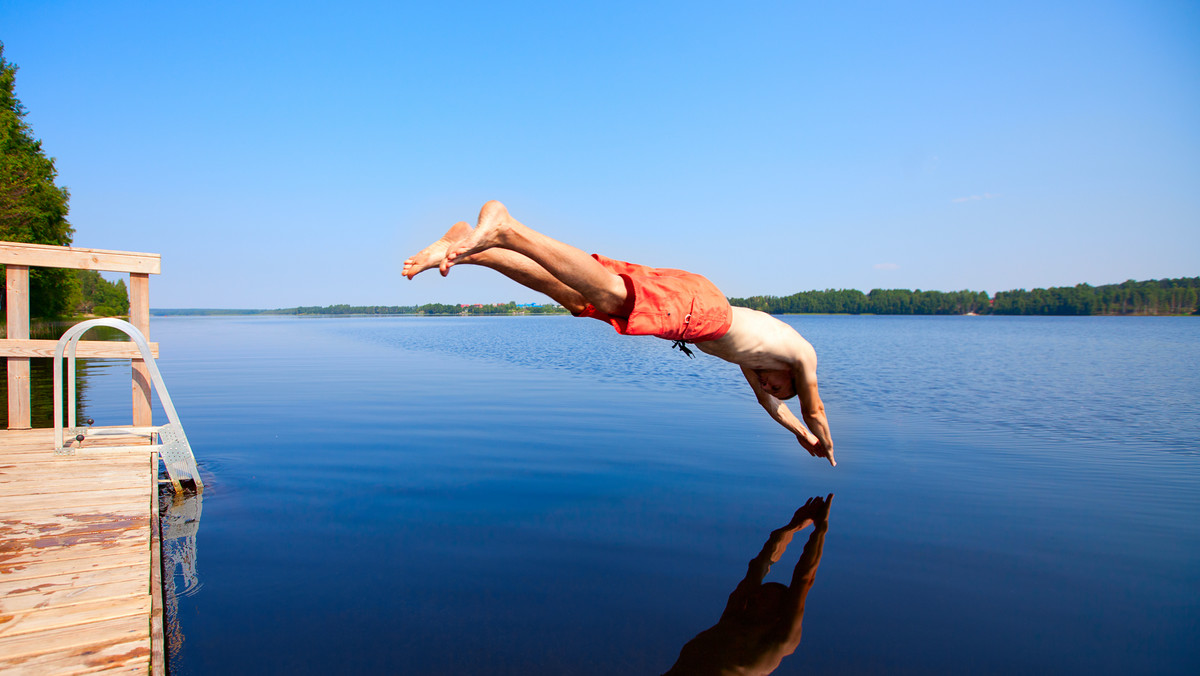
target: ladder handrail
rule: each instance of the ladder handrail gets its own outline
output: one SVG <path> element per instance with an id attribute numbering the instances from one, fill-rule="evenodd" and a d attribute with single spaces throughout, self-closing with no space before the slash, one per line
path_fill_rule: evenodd
<path id="1" fill-rule="evenodd" d="M 77 345 L 82 335 L 93 328 L 104 326 L 122 330 L 138 348 L 149 372 L 153 387 L 157 392 L 169 421 L 169 425 L 155 428 L 160 430 L 171 426 L 187 447 L 187 441 L 174 406 L 148 342 L 140 330 L 129 322 L 112 318 L 101 318 L 84 321 L 70 328 L 61 336 L 56 345 L 53 365 L 54 405 L 54 440 L 56 449 L 64 449 L 64 432 L 62 410 L 62 362 L 65 357 L 68 361 L 69 377 L 67 385 L 69 408 L 67 414 L 70 428 L 76 428 L 75 409 L 76 404 L 75 389 L 75 357 Z M 202 484 L 195 468 L 194 458 L 191 458 L 187 470 L 198 487 Z M 167 463 L 168 471 L 177 487 L 179 483 L 171 463 Z M 186 455 L 191 456 L 190 445 Z"/>

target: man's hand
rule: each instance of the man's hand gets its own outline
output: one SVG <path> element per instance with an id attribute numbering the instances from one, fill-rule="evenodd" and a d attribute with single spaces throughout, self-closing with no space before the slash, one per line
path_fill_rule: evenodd
<path id="1" fill-rule="evenodd" d="M 806 408 L 804 422 L 797 418 L 782 401 L 765 390 L 754 371 L 744 366 L 742 368 L 744 376 L 754 392 L 758 402 L 774 420 L 794 434 L 800 444 L 811 456 L 827 459 L 832 466 L 836 466 L 823 406 L 816 391 L 815 375 L 797 383 L 797 392 L 802 394 L 800 404 Z M 813 434 L 812 427 L 823 437 Z M 828 441 L 821 441 L 822 437 Z"/>
<path id="2" fill-rule="evenodd" d="M 828 448 L 812 433 L 806 430 L 801 433 L 797 433 L 796 437 L 801 446 L 814 457 L 826 458 L 830 463 L 832 467 L 837 465 L 832 448 Z"/>

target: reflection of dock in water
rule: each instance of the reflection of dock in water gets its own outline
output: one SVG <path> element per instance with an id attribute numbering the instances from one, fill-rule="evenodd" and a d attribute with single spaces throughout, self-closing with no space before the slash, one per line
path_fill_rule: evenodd
<path id="1" fill-rule="evenodd" d="M 202 493 L 186 494 L 168 494 L 161 495 L 161 511 L 163 590 L 166 615 L 165 621 L 168 655 L 177 655 L 184 639 L 178 620 L 178 595 L 189 596 L 199 590 L 196 540 L 202 509 Z M 177 587 L 177 577 L 182 578 L 183 584 L 182 588 Z"/>

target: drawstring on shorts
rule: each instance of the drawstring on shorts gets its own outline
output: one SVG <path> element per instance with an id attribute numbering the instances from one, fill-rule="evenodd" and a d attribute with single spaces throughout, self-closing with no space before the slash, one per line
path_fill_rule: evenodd
<path id="1" fill-rule="evenodd" d="M 694 358 L 694 354 L 687 346 L 687 341 L 682 339 L 673 341 L 672 345 L 672 349 L 678 349 L 689 358 Z M 683 323 L 683 332 L 685 335 L 693 315 L 689 312 L 684 318 Z M 693 298 L 693 309 L 695 302 Z"/>
<path id="2" fill-rule="evenodd" d="M 672 349 L 677 348 L 685 355 L 690 358 L 694 358 L 694 353 L 687 346 L 687 341 L 683 340 L 675 340 L 672 344 Z"/>

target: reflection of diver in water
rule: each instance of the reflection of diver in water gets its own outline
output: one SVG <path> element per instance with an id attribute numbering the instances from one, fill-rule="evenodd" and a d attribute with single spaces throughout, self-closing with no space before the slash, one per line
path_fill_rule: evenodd
<path id="1" fill-rule="evenodd" d="M 832 495 L 826 498 L 812 497 L 796 511 L 789 525 L 772 532 L 761 552 L 750 562 L 747 574 L 730 596 L 724 612 L 715 626 L 699 634 L 685 645 L 668 675 L 697 674 L 769 674 L 777 668 L 784 657 L 792 654 L 801 640 L 801 627 L 807 595 L 813 584 L 822 553 Z M 779 560 L 793 536 L 811 523 L 814 527 L 796 566 L 789 586 L 774 582 L 762 583 L 771 565 Z"/>

